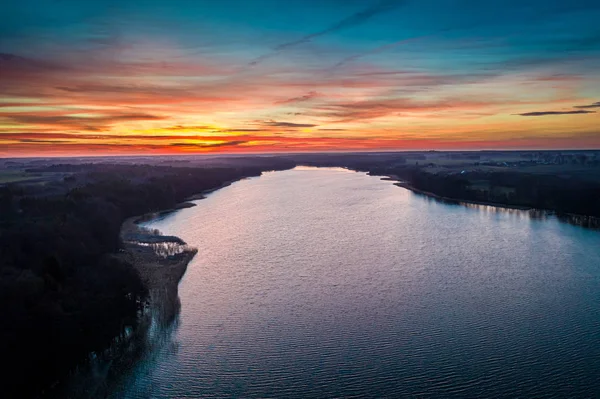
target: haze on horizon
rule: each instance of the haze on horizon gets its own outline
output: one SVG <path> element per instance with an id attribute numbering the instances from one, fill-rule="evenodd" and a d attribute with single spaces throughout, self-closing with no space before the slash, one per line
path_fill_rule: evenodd
<path id="1" fill-rule="evenodd" d="M 600 148 L 600 2 L 593 0 L 549 0 L 480 2 L 471 0 L 308 0 L 196 1 L 176 0 L 138 1 L 10 0 L 3 4 L 3 22 L 0 28 L 0 157 L 22 156 L 191 153 L 202 152 L 289 152 L 293 151 L 534 148 Z"/>

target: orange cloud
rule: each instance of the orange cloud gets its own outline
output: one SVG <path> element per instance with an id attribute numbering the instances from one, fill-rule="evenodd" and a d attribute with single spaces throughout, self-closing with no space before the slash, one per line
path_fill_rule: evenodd
<path id="1" fill-rule="evenodd" d="M 0 156 L 117 153 L 245 152 L 475 148 L 505 148 L 530 147 L 546 148 L 598 146 L 598 114 L 591 113 L 599 100 L 581 94 L 591 80 L 578 75 L 558 74 L 532 70 L 528 74 L 507 72 L 449 73 L 410 69 L 387 69 L 358 62 L 359 56 L 339 74 L 336 68 L 314 69 L 270 64 L 247 70 L 238 68 L 224 59 L 165 58 L 164 62 L 137 56 L 135 52 L 126 60 L 109 56 L 106 49 L 63 55 L 60 60 L 32 58 L 0 53 Z M 535 115 L 548 109 L 560 113 L 549 118 L 525 118 L 515 115 Z M 579 108 L 579 114 L 564 110 Z"/>

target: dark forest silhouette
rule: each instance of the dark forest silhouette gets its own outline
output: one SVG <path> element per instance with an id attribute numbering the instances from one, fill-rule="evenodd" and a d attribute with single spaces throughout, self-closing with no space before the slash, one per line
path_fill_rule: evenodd
<path id="1" fill-rule="evenodd" d="M 171 208 L 191 195 L 221 186 L 225 182 L 261 175 L 261 171 L 293 167 L 292 162 L 273 159 L 251 163 L 245 166 L 208 168 L 132 165 L 91 164 L 87 165 L 54 165 L 37 171 L 70 173 L 61 181 L 39 187 L 15 184 L 0 187 L 0 326 L 0 352 L 7 367 L 4 373 L 3 395 L 26 397 L 50 385 L 79 363 L 84 362 L 90 352 L 103 350 L 128 326 L 134 326 L 147 294 L 147 289 L 135 268 L 112 255 L 120 249 L 119 233 L 122 222 L 129 217 Z"/>

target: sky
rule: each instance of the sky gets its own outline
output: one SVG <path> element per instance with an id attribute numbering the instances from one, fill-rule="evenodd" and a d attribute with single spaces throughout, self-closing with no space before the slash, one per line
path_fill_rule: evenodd
<path id="1" fill-rule="evenodd" d="M 0 28 L 0 157 L 86 155 L 229 153 L 327 151 L 526 149 L 600 149 L 600 2 L 596 0 L 283 0 L 85 0 L 4 0 Z"/>

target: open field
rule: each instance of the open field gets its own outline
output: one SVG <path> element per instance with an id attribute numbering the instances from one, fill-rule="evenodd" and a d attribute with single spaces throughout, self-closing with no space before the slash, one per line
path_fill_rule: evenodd
<path id="1" fill-rule="evenodd" d="M 4 184 L 22 182 L 31 180 L 39 178 L 41 176 L 40 174 L 24 172 L 25 171 L 0 170 L 0 184 Z"/>

